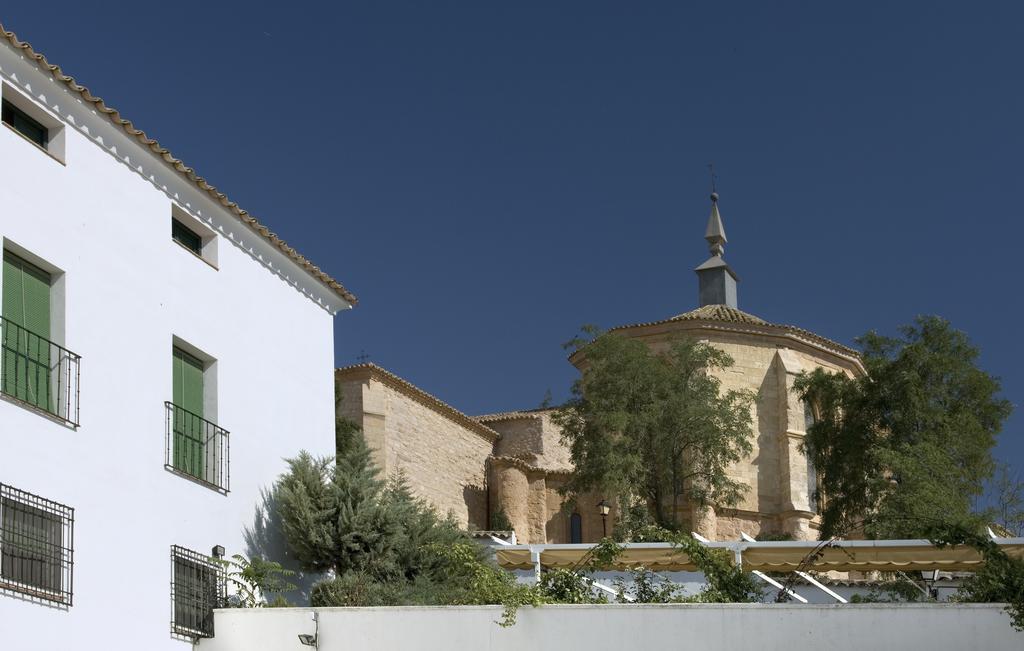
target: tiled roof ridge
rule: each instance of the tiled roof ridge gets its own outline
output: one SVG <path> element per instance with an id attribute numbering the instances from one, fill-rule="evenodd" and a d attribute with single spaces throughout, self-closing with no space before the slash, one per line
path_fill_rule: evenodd
<path id="1" fill-rule="evenodd" d="M 335 376 L 354 374 L 365 372 L 368 376 L 378 380 L 412 398 L 427 407 L 439 412 L 464 426 L 493 443 L 500 437 L 500 433 L 492 429 L 476 419 L 462 412 L 436 397 L 397 375 L 371 362 L 366 362 L 335 369 Z"/>
<path id="2" fill-rule="evenodd" d="M 0 22 L 0 32 L 14 48 L 20 50 L 48 71 L 57 80 L 79 95 L 129 135 L 158 155 L 183 176 L 237 216 L 242 221 L 312 276 L 353 306 L 358 303 L 358 299 L 340 283 L 299 253 L 249 213 L 241 208 L 180 160 L 174 157 L 171 152 L 154 139 L 150 138 L 130 121 L 121 117 L 119 111 L 106 105 L 102 99 L 93 95 L 86 87 L 80 84 L 72 77 L 65 74 L 60 67 L 49 62 L 44 55 L 34 50 L 30 44 L 19 40 L 13 32 L 9 31 Z"/>
<path id="3" fill-rule="evenodd" d="M 479 422 L 492 422 L 523 419 L 540 417 L 546 414 L 557 410 L 557 407 L 541 407 L 541 408 L 521 410 L 516 410 L 504 412 L 498 412 L 476 416 L 472 417 Z"/>

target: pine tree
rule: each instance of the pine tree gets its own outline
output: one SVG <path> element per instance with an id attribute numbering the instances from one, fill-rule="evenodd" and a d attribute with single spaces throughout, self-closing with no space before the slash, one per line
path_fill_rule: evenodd
<path id="1" fill-rule="evenodd" d="M 384 487 L 371 460 L 371 453 L 361 436 L 354 436 L 344 453 L 332 463 L 330 459 L 316 459 L 304 451 L 294 459 L 288 460 L 290 471 L 281 477 L 276 487 L 285 535 L 293 552 L 305 570 L 321 572 L 331 570 L 339 577 L 350 571 L 365 573 L 375 579 L 384 580 L 400 574 L 396 551 L 403 536 L 399 516 L 381 497 Z"/>
<path id="2" fill-rule="evenodd" d="M 469 539 L 451 517 L 443 518 L 428 504 L 414 496 L 403 473 L 397 473 L 388 483 L 381 480 L 363 436 L 357 431 L 348 436 L 345 448 L 335 459 L 316 459 L 304 452 L 289 461 L 289 471 L 280 477 L 274 489 L 284 535 L 295 558 L 306 571 L 329 572 L 334 575 L 315 585 L 310 596 L 313 606 L 365 606 L 461 603 L 474 595 L 466 572 L 452 564 L 470 557 L 481 563 L 485 551 Z M 455 547 L 463 550 L 456 557 L 450 553 Z"/>

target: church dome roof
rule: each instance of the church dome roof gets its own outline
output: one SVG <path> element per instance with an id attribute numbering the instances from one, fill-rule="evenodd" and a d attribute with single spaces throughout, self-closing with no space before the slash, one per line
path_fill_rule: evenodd
<path id="1" fill-rule="evenodd" d="M 632 324 L 614 327 L 611 332 L 653 326 L 658 326 L 680 322 L 693 323 L 694 328 L 702 324 L 724 329 L 741 329 L 745 331 L 767 334 L 783 334 L 792 338 L 813 344 L 844 356 L 859 359 L 859 351 L 801 328 L 789 325 L 772 323 L 736 308 L 721 304 L 710 304 L 669 318 L 656 321 Z"/>
<path id="2" fill-rule="evenodd" d="M 770 325 L 767 321 L 733 307 L 721 304 L 708 305 L 671 317 L 669 321 L 694 320 L 707 320 L 766 325 Z"/>

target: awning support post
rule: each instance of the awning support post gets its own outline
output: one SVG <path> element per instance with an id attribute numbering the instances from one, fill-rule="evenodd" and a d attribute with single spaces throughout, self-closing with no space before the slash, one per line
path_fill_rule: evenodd
<path id="1" fill-rule="evenodd" d="M 541 558 L 541 554 L 540 550 L 531 545 L 530 550 L 530 560 L 534 567 L 534 574 L 535 572 L 534 580 L 535 584 L 539 584 L 541 580 L 542 571 Z"/>
<path id="2" fill-rule="evenodd" d="M 800 571 L 794 572 L 812 585 L 818 588 L 833 598 L 838 602 L 845 604 L 849 602 L 846 599 L 818 581 L 806 572 Z"/>
<path id="3" fill-rule="evenodd" d="M 789 596 L 804 604 L 808 603 L 807 599 L 798 594 L 792 590 L 784 587 L 782 584 L 760 571 L 755 570 L 751 573 L 765 582 L 779 589 L 784 589 Z"/>

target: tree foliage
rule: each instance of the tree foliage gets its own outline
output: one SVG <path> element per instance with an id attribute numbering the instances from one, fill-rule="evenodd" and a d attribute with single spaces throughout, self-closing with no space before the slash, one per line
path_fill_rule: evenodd
<path id="1" fill-rule="evenodd" d="M 505 511 L 502 508 L 498 507 L 490 515 L 490 522 L 489 526 L 491 531 L 513 531 L 513 526 Z"/>
<path id="2" fill-rule="evenodd" d="M 644 343 L 615 333 L 598 334 L 592 329 L 583 330 L 592 338 L 574 340 L 568 345 L 585 354 L 585 370 L 573 386 L 571 400 L 553 415 L 571 451 L 574 472 L 562 491 L 574 498 L 592 490 L 617 499 L 620 509 L 639 503 L 650 511 L 658 524 L 670 529 L 679 528 L 679 509 L 695 504 L 733 504 L 741 497 L 745 485 L 728 477 L 726 470 L 751 450 L 751 394 L 738 391 L 722 391 L 714 372 L 732 366 L 732 359 L 725 352 L 691 339 L 679 338 L 667 342 L 665 352 L 655 353 Z"/>
<path id="3" fill-rule="evenodd" d="M 284 577 L 294 576 L 295 572 L 284 568 L 277 562 L 265 560 L 258 556 L 254 556 L 250 559 L 239 553 L 228 559 L 210 557 L 210 561 L 219 565 L 223 568 L 226 581 L 232 588 L 233 594 L 227 601 L 229 606 L 245 608 L 263 607 L 267 605 L 274 607 L 286 607 L 290 605 L 281 593 L 293 590 L 297 587 Z M 266 598 L 277 592 L 274 599 L 268 603 Z"/>
<path id="4" fill-rule="evenodd" d="M 359 425 L 343 415 L 343 411 L 341 407 L 343 403 L 343 395 L 340 383 L 335 383 L 335 451 L 336 455 L 343 455 L 347 453 L 351 447 L 358 444 L 357 439 L 362 439 L 362 434 Z"/>
<path id="5" fill-rule="evenodd" d="M 991 505 L 988 510 L 988 514 L 999 533 L 1006 536 L 1024 536 L 1024 481 L 1012 469 L 1008 464 L 998 464 L 996 472 L 989 485 L 989 501 Z"/>
<path id="6" fill-rule="evenodd" d="M 759 602 L 763 596 L 763 588 L 753 576 L 734 563 L 728 550 L 708 548 L 691 536 L 684 534 L 676 534 L 671 541 L 676 548 L 682 549 L 704 575 L 706 584 L 694 600 L 705 603 L 730 603 Z"/>
<path id="7" fill-rule="evenodd" d="M 979 495 L 994 466 L 990 452 L 1011 406 L 999 396 L 999 381 L 976 366 L 978 352 L 965 335 L 939 317 L 920 317 L 911 325 L 901 328 L 899 338 L 885 337 L 871 332 L 858 339 L 868 376 L 853 378 L 819 369 L 799 377 L 794 387 L 804 400 L 815 408 L 817 419 L 808 431 L 803 446 L 822 477 L 821 486 L 824 497 L 821 533 L 822 540 L 862 528 L 869 537 L 910 538 L 923 536 L 923 521 L 963 522 L 971 516 L 971 500 Z"/>
<path id="8" fill-rule="evenodd" d="M 618 603 L 726 603 L 759 602 L 763 596 L 763 589 L 755 578 L 733 562 L 732 556 L 727 550 L 709 548 L 689 535 L 671 531 L 652 525 L 645 525 L 644 534 L 654 540 L 671 543 L 674 548 L 682 551 L 704 576 L 705 584 L 697 594 L 686 595 L 682 586 L 663 577 L 658 573 L 643 565 L 628 567 L 613 582 Z M 608 598 L 594 589 L 592 575 L 596 572 L 609 569 L 617 565 L 625 548 L 608 537 L 597 544 L 573 567 L 546 571 L 536 589 L 542 603 L 606 603 Z"/>
<path id="9" fill-rule="evenodd" d="M 951 545 L 967 545 L 977 550 L 985 561 L 979 570 L 963 581 L 955 596 L 956 601 L 982 603 L 1004 603 L 1014 629 L 1024 631 L 1024 559 L 1010 557 L 994 540 L 984 534 L 978 533 L 970 522 L 966 525 L 952 525 L 944 523 L 933 523 L 925 527 L 924 535 L 939 547 Z"/>
<path id="10" fill-rule="evenodd" d="M 440 517 L 435 510 L 413 496 L 401 474 L 387 482 L 381 481 L 362 436 L 356 432 L 336 459 L 316 458 L 304 452 L 288 461 L 289 471 L 280 477 L 274 489 L 281 516 L 281 525 L 292 554 L 306 571 L 331 572 L 332 578 L 317 585 L 311 593 L 312 605 L 398 605 L 408 603 L 432 603 L 431 591 L 442 590 L 451 577 L 448 561 L 437 550 L 447 545 L 468 544 L 470 549 L 478 549 L 452 520 Z"/>

